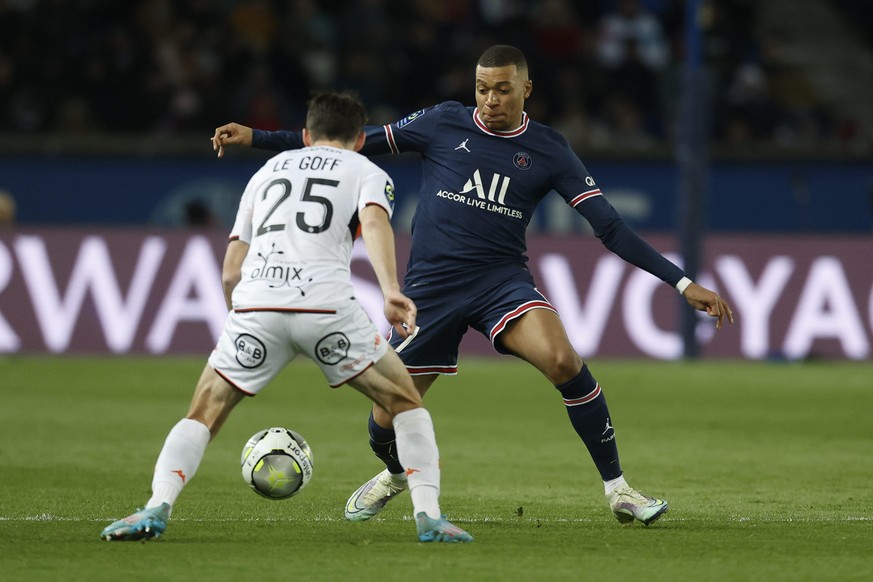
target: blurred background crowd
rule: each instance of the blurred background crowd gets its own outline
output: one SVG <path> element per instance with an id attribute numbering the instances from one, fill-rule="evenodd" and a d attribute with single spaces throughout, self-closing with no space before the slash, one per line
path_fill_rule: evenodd
<path id="1" fill-rule="evenodd" d="M 361 93 L 375 123 L 390 122 L 422 107 L 447 99 L 473 104 L 473 71 L 478 54 L 493 43 L 516 44 L 528 54 L 535 93 L 526 108 L 534 119 L 559 128 L 578 150 L 614 149 L 628 153 L 660 149 L 673 140 L 685 46 L 683 0 L 221 0 L 0 0 L 0 131 L 21 135 L 123 133 L 208 136 L 217 125 L 231 120 L 265 129 L 300 128 L 309 91 L 322 88 L 351 88 Z M 837 151 L 871 151 L 870 87 L 858 80 L 871 60 L 873 25 L 869 0 L 826 0 L 833 22 L 797 7 L 796 0 L 705 0 L 700 19 L 713 142 L 739 148 L 757 144 L 776 149 L 831 148 Z M 822 36 L 835 35 L 833 46 L 810 40 L 810 24 L 827 28 Z"/>

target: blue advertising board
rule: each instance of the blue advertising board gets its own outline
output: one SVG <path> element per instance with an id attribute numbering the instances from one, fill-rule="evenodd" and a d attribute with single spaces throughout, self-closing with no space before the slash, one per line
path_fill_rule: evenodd
<path id="1" fill-rule="evenodd" d="M 230 226 L 238 199 L 251 174 L 268 158 L 266 152 L 263 158 L 251 155 L 219 159 L 205 157 L 47 156 L 6 156 L 0 160 L 0 190 L 11 191 L 18 203 L 18 223 L 25 226 L 62 225 L 122 225 L 177 226 L 185 224 L 185 206 L 195 201 L 209 208 L 217 225 Z M 873 162 L 779 162 L 712 162 L 708 186 L 707 227 L 712 232 L 748 232 L 873 233 Z M 678 212 L 679 171 L 671 161 L 606 161 L 588 160 L 587 165 L 608 198 L 631 226 L 642 231 L 675 231 Z M 421 173 L 416 159 L 381 157 L 374 160 L 393 176 L 397 189 L 397 228 L 405 229 L 414 209 Z M 559 196 L 547 196 L 530 225 L 534 232 L 562 233 L 587 231 L 585 220 L 569 211 Z"/>

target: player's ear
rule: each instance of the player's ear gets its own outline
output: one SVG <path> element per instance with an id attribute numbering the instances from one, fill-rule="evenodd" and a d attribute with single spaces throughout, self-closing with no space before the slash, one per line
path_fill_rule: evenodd
<path id="1" fill-rule="evenodd" d="M 532 92 L 532 81 L 528 79 L 525 85 L 524 97 L 525 99 L 529 98 Z"/>
<path id="2" fill-rule="evenodd" d="M 362 131 L 355 142 L 353 149 L 353 151 L 357 152 L 361 150 L 364 145 L 366 138 L 366 133 Z"/>
<path id="3" fill-rule="evenodd" d="M 311 135 L 308 129 L 304 127 L 302 131 L 302 137 L 304 145 L 304 146 L 308 147 L 312 145 Z"/>

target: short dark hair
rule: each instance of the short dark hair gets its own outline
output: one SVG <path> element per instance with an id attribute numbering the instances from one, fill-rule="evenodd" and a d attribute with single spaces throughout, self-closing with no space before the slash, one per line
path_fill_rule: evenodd
<path id="1" fill-rule="evenodd" d="M 480 57 L 477 63 L 478 66 L 489 68 L 516 65 L 518 69 L 523 69 L 527 70 L 528 67 L 526 59 L 522 51 L 513 46 L 507 45 L 494 45 L 487 49 Z"/>
<path id="2" fill-rule="evenodd" d="M 313 95 L 308 103 L 308 110 L 306 118 L 306 127 L 314 140 L 325 139 L 336 140 L 347 142 L 355 140 L 363 130 L 364 125 L 367 121 L 366 111 L 359 97 L 351 91 L 341 92 L 320 92 Z"/>

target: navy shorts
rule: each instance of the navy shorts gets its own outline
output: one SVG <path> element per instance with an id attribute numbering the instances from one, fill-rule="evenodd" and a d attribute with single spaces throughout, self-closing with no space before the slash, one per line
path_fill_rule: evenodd
<path id="1" fill-rule="evenodd" d="M 505 353 L 496 342 L 497 337 L 511 321 L 534 309 L 556 310 L 536 288 L 529 269 L 518 265 L 510 265 L 488 270 L 478 270 L 468 275 L 443 274 L 434 281 L 406 286 L 403 292 L 416 303 L 418 332 L 411 338 L 404 339 L 392 333 L 389 340 L 411 374 L 457 374 L 458 347 L 464 334 L 471 327 L 486 336 L 498 352 Z"/>

